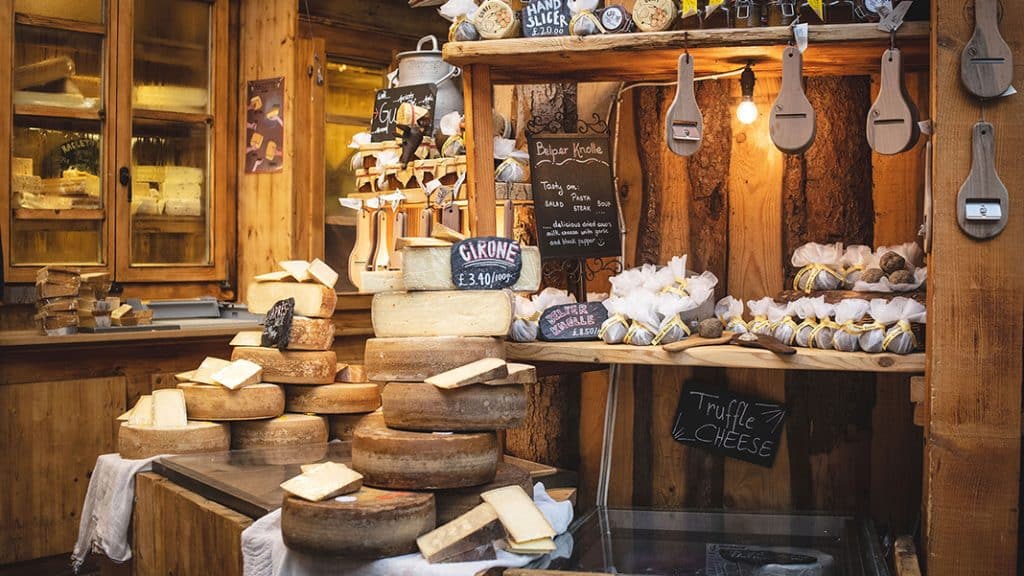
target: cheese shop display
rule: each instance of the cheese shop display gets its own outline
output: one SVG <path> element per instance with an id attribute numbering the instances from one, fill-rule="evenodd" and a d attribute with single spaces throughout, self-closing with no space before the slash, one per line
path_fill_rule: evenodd
<path id="1" fill-rule="evenodd" d="M 363 425 L 378 426 L 384 426 L 383 412 L 379 409 L 369 413 L 341 414 L 333 414 L 328 417 L 329 423 L 329 436 L 331 440 L 351 441 L 354 436 L 355 429 Z"/>
<path id="2" fill-rule="evenodd" d="M 282 351 L 274 348 L 252 347 L 235 347 L 232 352 L 232 360 L 248 360 L 262 367 L 262 379 L 266 382 L 288 384 L 312 385 L 333 383 L 337 370 L 337 358 L 334 350 L 320 351 Z"/>
<path id="3" fill-rule="evenodd" d="M 330 350 L 333 344 L 335 332 L 335 327 L 333 321 L 329 319 L 294 317 L 287 338 L 287 343 L 284 348 L 288 350 L 308 350 L 317 351 Z M 231 342 L 231 346 L 254 347 L 260 347 L 264 345 L 263 332 L 257 331 L 245 331 L 239 332 Z"/>
<path id="4" fill-rule="evenodd" d="M 270 447 L 295 446 L 307 444 L 324 443 L 328 442 L 328 428 L 326 418 L 321 416 L 306 414 L 291 414 L 287 413 L 275 418 L 264 420 L 238 421 L 231 423 L 231 449 L 246 449 Z"/>
<path id="5" fill-rule="evenodd" d="M 249 385 L 236 390 L 231 390 L 219 385 L 211 385 L 192 382 L 185 382 L 177 385 L 184 393 L 187 407 L 191 416 L 198 419 L 220 421 L 247 420 L 272 418 L 282 415 L 285 410 L 285 396 L 281 387 L 275 384 L 263 383 Z"/>
<path id="6" fill-rule="evenodd" d="M 380 389 L 375 383 L 336 383 L 316 386 L 305 386 L 289 385 L 285 386 L 285 406 L 288 411 L 315 414 L 336 414 L 367 413 L 372 412 L 381 406 L 381 396 Z"/>
<path id="7" fill-rule="evenodd" d="M 442 525 L 467 512 L 482 503 L 481 494 L 495 489 L 513 485 L 520 486 L 524 491 L 531 492 L 533 484 L 529 472 L 513 464 L 502 462 L 498 464 L 496 475 L 491 482 L 475 486 L 434 491 L 438 525 Z"/>
<path id="8" fill-rule="evenodd" d="M 442 336 L 438 337 L 372 338 L 366 341 L 364 358 L 366 375 L 369 380 L 382 382 L 395 381 L 421 382 L 427 378 L 483 358 L 505 359 L 505 348 L 501 339 L 493 337 L 471 337 Z"/>
<path id="9" fill-rule="evenodd" d="M 204 209 L 203 201 L 205 174 L 203 168 L 169 165 L 158 166 L 152 165 L 138 165 L 133 167 L 134 183 L 131 207 L 133 214 L 157 216 L 164 215 L 171 217 L 182 216 L 197 217 L 202 216 Z"/>
<path id="10" fill-rule="evenodd" d="M 301 469 L 301 474 L 288 480 L 281 484 L 281 488 L 288 494 L 313 502 L 321 501 L 357 491 L 362 487 L 362 475 L 343 464 L 332 462 L 303 465 Z"/>
<path id="11" fill-rule="evenodd" d="M 403 267 L 402 272 L 404 289 L 411 291 L 448 290 L 456 289 L 452 273 L 452 247 L 416 247 L 402 249 Z M 539 249 L 534 246 L 523 246 L 522 251 L 522 268 L 518 279 L 509 289 L 518 292 L 534 292 L 540 288 L 541 274 L 541 261 Z"/>
<path id="12" fill-rule="evenodd" d="M 382 396 L 382 404 L 385 421 L 390 428 L 419 431 L 483 431 L 504 429 L 521 425 L 526 416 L 527 394 L 523 384 L 496 386 L 478 384 L 452 389 L 441 389 L 426 383 L 414 383 L 392 382 L 385 387 Z"/>
<path id="13" fill-rule="evenodd" d="M 133 408 L 118 420 L 124 420 L 118 428 L 118 453 L 125 459 L 142 459 L 164 454 L 181 454 L 222 451 L 230 449 L 230 428 L 225 424 L 193 420 L 189 420 L 187 402 L 181 390 L 173 389 L 159 389 L 148 395 L 142 396 Z"/>

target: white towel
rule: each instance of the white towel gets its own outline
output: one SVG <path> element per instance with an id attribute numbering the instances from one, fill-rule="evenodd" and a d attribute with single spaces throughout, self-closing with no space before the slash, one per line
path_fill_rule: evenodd
<path id="1" fill-rule="evenodd" d="M 98 551 L 114 562 L 123 563 L 130 559 L 129 531 L 132 515 L 135 487 L 135 477 L 137 473 L 151 470 L 153 461 L 162 456 L 138 460 L 123 459 L 116 453 L 99 456 L 92 474 L 80 519 L 79 534 L 72 556 L 73 568 L 77 572 L 91 551 Z"/>
<path id="2" fill-rule="evenodd" d="M 415 553 L 372 561 L 362 561 L 313 556 L 289 549 L 284 545 L 280 528 L 281 512 L 280 508 L 259 519 L 242 533 L 244 576 L 469 576 L 492 567 L 521 567 L 532 561 L 535 557 L 515 554 L 496 549 L 496 560 L 447 564 L 429 564 L 419 553 Z M 561 534 L 566 531 L 573 518 L 572 504 L 568 502 L 556 502 L 549 497 L 542 483 L 534 485 L 534 500 L 557 533 Z M 568 536 L 555 539 L 559 546 L 558 555 L 565 556 L 571 555 L 572 539 Z"/>

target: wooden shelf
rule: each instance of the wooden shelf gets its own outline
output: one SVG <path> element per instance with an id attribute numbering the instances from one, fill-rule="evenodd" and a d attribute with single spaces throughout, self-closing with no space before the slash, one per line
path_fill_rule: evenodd
<path id="1" fill-rule="evenodd" d="M 21 25 L 60 30 L 92 34 L 101 36 L 106 34 L 106 26 L 101 23 L 93 23 L 39 15 L 22 13 L 15 13 L 15 23 Z"/>
<path id="2" fill-rule="evenodd" d="M 135 107 L 133 110 L 133 119 L 138 120 L 166 123 L 179 123 L 196 124 L 213 123 L 213 116 L 205 113 L 189 112 L 159 109 L 150 109 Z"/>
<path id="3" fill-rule="evenodd" d="M 97 121 L 101 120 L 101 113 L 98 107 L 94 108 L 82 108 L 55 106 L 40 105 L 36 104 L 15 104 L 14 109 L 15 115 L 37 117 L 66 119 L 89 120 Z"/>
<path id="4" fill-rule="evenodd" d="M 644 347 L 624 345 L 608 345 L 601 342 L 577 342 L 563 343 L 541 342 L 524 343 L 506 342 L 506 350 L 509 360 L 542 362 L 684 366 L 796 370 L 820 370 L 919 374 L 925 371 L 925 353 L 907 355 L 854 353 L 828 350 L 798 349 L 796 355 L 780 356 L 767 351 L 728 345 L 700 347 L 677 353 L 668 353 L 660 347 Z"/>
<path id="5" fill-rule="evenodd" d="M 753 61 L 756 73 L 779 73 L 782 50 L 793 38 L 789 27 L 765 27 L 746 29 L 716 29 L 651 33 L 611 34 L 580 37 L 564 36 L 447 43 L 443 48 L 444 60 L 459 66 L 484 65 L 491 67 L 491 81 L 497 84 L 526 83 L 622 81 L 663 81 L 676 79 L 678 58 L 687 45 L 695 60 L 697 75 L 730 71 Z M 878 73 L 883 51 L 889 47 L 889 35 L 871 24 L 809 26 L 809 47 L 804 56 L 804 74 L 809 75 L 861 75 Z M 900 29 L 896 41 L 904 56 L 904 67 L 925 69 L 929 63 L 930 24 L 926 22 L 907 22 Z"/>
<path id="6" fill-rule="evenodd" d="M 54 209 L 38 209 L 18 208 L 14 210 L 14 218 L 17 220 L 103 220 L 105 217 L 105 209 L 68 209 L 64 210 Z"/>
<path id="7" fill-rule="evenodd" d="M 133 220 L 133 231 L 137 233 L 152 234 L 203 234 L 206 230 L 206 216 L 179 216 L 157 215 L 134 215 Z"/>

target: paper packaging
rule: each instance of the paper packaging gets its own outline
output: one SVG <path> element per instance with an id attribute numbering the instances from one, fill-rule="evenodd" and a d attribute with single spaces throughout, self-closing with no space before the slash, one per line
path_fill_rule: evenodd
<path id="1" fill-rule="evenodd" d="M 873 267 L 877 267 L 877 260 L 870 246 L 860 245 L 847 246 L 840 262 L 842 267 L 843 283 L 846 288 L 851 289 L 860 278 L 864 271 Z"/>
<path id="2" fill-rule="evenodd" d="M 630 326 L 626 333 L 623 342 L 627 344 L 642 346 L 648 346 L 652 344 L 661 322 L 661 318 L 656 310 L 657 302 L 657 295 L 652 292 L 638 291 L 630 295 L 626 305 L 626 315 L 630 320 Z"/>
<path id="3" fill-rule="evenodd" d="M 751 300 L 746 303 L 753 318 L 748 325 L 748 329 L 750 333 L 771 336 L 773 333 L 773 328 L 768 317 L 770 308 L 774 302 L 772 298 L 767 296 L 758 300 Z"/>
<path id="4" fill-rule="evenodd" d="M 782 304 L 773 302 L 769 307 L 768 314 L 768 318 L 772 328 L 772 336 L 784 344 L 792 346 L 794 344 L 797 330 L 797 325 L 793 318 L 796 314 L 795 303 L 790 303 Z"/>
<path id="5" fill-rule="evenodd" d="M 609 318 L 603 323 L 598 335 L 606 344 L 621 344 L 624 340 L 626 334 L 629 327 L 629 321 L 626 315 L 626 310 L 627 300 L 619 296 L 612 296 L 602 302 L 608 312 Z"/>
<path id="6" fill-rule="evenodd" d="M 515 317 L 509 332 L 512 340 L 522 342 L 528 342 L 537 340 L 539 328 L 539 318 L 547 308 L 558 305 L 576 303 L 575 295 L 570 294 L 566 291 L 548 287 L 539 294 L 535 295 L 529 300 L 517 294 L 515 304 Z"/>
<path id="7" fill-rule="evenodd" d="M 814 315 L 817 319 L 817 325 L 812 331 L 810 335 L 810 347 L 821 349 L 833 349 L 833 337 L 838 325 L 832 318 L 835 313 L 835 306 L 825 302 L 823 297 L 812 299 L 812 304 L 814 311 Z"/>
<path id="8" fill-rule="evenodd" d="M 883 344 L 886 326 L 881 320 L 887 319 L 889 315 L 887 312 L 888 305 L 888 301 L 881 299 L 872 299 L 869 304 L 869 309 L 870 321 L 860 324 L 858 339 L 860 348 L 865 352 L 876 353 L 883 351 Z"/>
<path id="9" fill-rule="evenodd" d="M 796 346 L 805 347 L 811 347 L 811 336 L 818 324 L 814 303 L 819 300 L 824 303 L 824 296 L 816 298 L 801 298 L 794 303 L 794 310 L 801 323 L 797 325 L 794 343 Z"/>
<path id="10" fill-rule="evenodd" d="M 870 302 L 860 299 L 849 299 L 841 302 L 836 306 L 835 319 L 839 327 L 833 333 L 833 347 L 837 350 L 849 352 L 854 352 L 859 350 L 860 321 L 870 309 Z"/>
<path id="11" fill-rule="evenodd" d="M 838 288 L 843 280 L 842 276 L 838 271 L 841 267 L 840 261 L 842 256 L 841 244 L 826 244 L 808 243 L 796 249 L 791 260 L 792 265 L 800 269 L 794 280 L 794 289 L 809 293 L 815 290 L 832 290 Z"/>
<path id="12" fill-rule="evenodd" d="M 895 322 L 888 326 L 883 344 L 883 350 L 898 354 L 908 354 L 917 350 L 918 343 L 912 329 L 911 323 L 926 323 L 926 310 L 924 305 L 912 299 L 898 297 L 891 300 L 885 314 L 879 321 L 885 323 L 895 317 Z"/>
<path id="13" fill-rule="evenodd" d="M 743 317 L 743 302 L 731 296 L 726 296 L 719 301 L 715 307 L 715 315 L 723 324 L 725 331 L 729 331 L 735 334 L 742 334 L 748 331 L 747 324 Z"/>
<path id="14" fill-rule="evenodd" d="M 683 310 L 693 307 L 693 301 L 689 296 L 681 297 L 673 293 L 663 292 L 657 296 L 656 310 L 663 318 L 658 327 L 658 331 L 652 343 L 654 345 L 668 344 L 682 340 L 691 335 L 691 330 L 678 314 Z"/>

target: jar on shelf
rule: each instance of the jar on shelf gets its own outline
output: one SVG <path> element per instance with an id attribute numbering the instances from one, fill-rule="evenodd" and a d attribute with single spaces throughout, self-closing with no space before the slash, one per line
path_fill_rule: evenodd
<path id="1" fill-rule="evenodd" d="M 724 28 L 728 28 L 732 27 L 732 14 L 731 6 L 734 0 L 700 0 L 701 14 L 701 28 L 707 29 Z"/>
<path id="2" fill-rule="evenodd" d="M 763 21 L 766 20 L 764 10 L 764 3 L 760 0 L 735 0 L 732 7 L 733 21 L 733 27 L 738 28 L 751 28 L 763 26 Z"/>
<path id="3" fill-rule="evenodd" d="M 797 12 L 797 0 L 769 0 L 766 7 L 768 26 L 788 26 L 795 20 Z"/>
<path id="4" fill-rule="evenodd" d="M 675 0 L 637 0 L 633 7 L 632 17 L 637 30 L 644 32 L 654 32 L 667 30 L 673 26 L 678 12 Z"/>
<path id="5" fill-rule="evenodd" d="M 826 0 L 819 0 L 813 3 L 806 0 L 800 3 L 799 17 L 801 22 L 813 25 L 819 25 L 827 23 L 828 6 Z M 814 4 L 820 5 L 821 14 L 814 8 Z"/>

